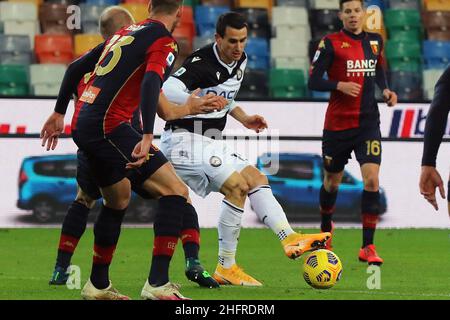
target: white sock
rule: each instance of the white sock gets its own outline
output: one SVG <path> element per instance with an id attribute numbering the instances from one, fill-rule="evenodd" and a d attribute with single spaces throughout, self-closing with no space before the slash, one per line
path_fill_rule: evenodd
<path id="1" fill-rule="evenodd" d="M 294 233 L 294 231 L 291 227 L 281 206 L 275 198 L 269 185 L 262 185 L 255 188 L 248 193 L 252 208 L 256 213 L 259 219 L 266 225 L 276 234 L 280 241 L 284 240 L 290 234 Z"/>
<path id="2" fill-rule="evenodd" d="M 244 211 L 243 208 L 238 207 L 226 200 L 223 200 L 218 224 L 219 244 L 219 264 L 226 268 L 230 268 L 235 262 L 235 258 L 241 225 L 242 215 Z"/>

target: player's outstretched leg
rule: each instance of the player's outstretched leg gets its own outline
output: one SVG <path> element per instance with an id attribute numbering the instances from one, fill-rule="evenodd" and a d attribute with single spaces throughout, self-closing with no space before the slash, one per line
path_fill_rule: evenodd
<path id="1" fill-rule="evenodd" d="M 57 257 L 54 270 L 50 281 L 49 282 L 50 285 L 65 285 L 69 276 L 67 272 L 68 268 L 70 265 L 72 257 L 80 239 L 85 232 L 88 217 L 90 210 L 95 205 L 95 200 L 91 199 L 86 193 L 79 189 L 76 199 L 69 207 L 69 208 L 63 222 L 59 243 Z"/>
<path id="2" fill-rule="evenodd" d="M 185 255 L 186 266 L 185 273 L 186 277 L 191 281 L 198 283 L 201 287 L 212 288 L 217 288 L 221 285 L 213 278 L 211 276 L 200 263 L 199 255 L 200 243 L 200 233 L 197 214 L 195 208 L 190 203 L 186 203 L 186 211 L 183 217 L 183 224 L 181 232 L 181 238 Z"/>
<path id="3" fill-rule="evenodd" d="M 284 211 L 278 201 L 276 200 L 268 183 L 267 177 L 260 172 L 253 166 L 248 166 L 241 173 L 246 179 L 249 185 L 253 187 L 248 194 L 252 207 L 261 221 L 265 224 L 276 234 L 282 245 L 286 256 L 292 259 L 298 258 L 305 252 L 324 247 L 326 241 L 332 236 L 328 232 L 316 234 L 306 234 L 296 233 L 291 227 L 287 219 Z"/>

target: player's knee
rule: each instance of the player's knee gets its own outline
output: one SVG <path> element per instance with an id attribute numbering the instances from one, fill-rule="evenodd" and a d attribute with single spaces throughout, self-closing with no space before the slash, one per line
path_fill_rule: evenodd
<path id="1" fill-rule="evenodd" d="M 86 193 L 81 190 L 79 191 L 78 192 L 75 201 L 85 206 L 90 209 L 92 209 L 93 208 L 95 204 L 95 200 L 88 196 Z"/>
<path id="2" fill-rule="evenodd" d="M 339 181 L 331 179 L 324 179 L 324 187 L 326 191 L 330 193 L 334 193 L 338 191 L 340 183 L 339 182 Z"/>
<path id="3" fill-rule="evenodd" d="M 235 186 L 232 189 L 232 191 L 235 197 L 240 198 L 245 198 L 247 195 L 250 189 L 248 183 L 243 179 L 241 180 L 236 182 Z"/>
<path id="4" fill-rule="evenodd" d="M 367 177 L 364 180 L 364 188 L 365 190 L 373 192 L 378 191 L 379 187 L 379 180 L 377 176 L 375 175 Z"/>
<path id="5" fill-rule="evenodd" d="M 120 196 L 115 197 L 111 199 L 106 199 L 104 198 L 103 202 L 106 207 L 117 210 L 122 210 L 126 209 L 129 205 L 131 197 L 131 190 L 128 192 L 124 192 L 120 194 Z"/>
<path id="6" fill-rule="evenodd" d="M 186 199 L 190 198 L 189 197 L 189 192 L 188 188 L 185 184 L 180 181 L 180 182 L 175 183 L 170 185 L 169 188 L 161 195 L 164 196 L 175 195 L 183 197 Z"/>
<path id="7" fill-rule="evenodd" d="M 253 189 L 259 186 L 266 185 L 268 185 L 269 184 L 268 179 L 266 175 L 260 172 L 258 174 L 254 175 L 251 179 L 251 181 L 247 181 L 249 189 Z"/>

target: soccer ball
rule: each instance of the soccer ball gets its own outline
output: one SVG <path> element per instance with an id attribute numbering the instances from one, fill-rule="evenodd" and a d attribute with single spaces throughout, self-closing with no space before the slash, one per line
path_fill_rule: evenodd
<path id="1" fill-rule="evenodd" d="M 303 267 L 303 276 L 306 282 L 312 287 L 318 289 L 327 289 L 332 287 L 340 280 L 342 272 L 342 265 L 338 256 L 331 251 L 323 249 L 314 251 L 306 257 Z"/>

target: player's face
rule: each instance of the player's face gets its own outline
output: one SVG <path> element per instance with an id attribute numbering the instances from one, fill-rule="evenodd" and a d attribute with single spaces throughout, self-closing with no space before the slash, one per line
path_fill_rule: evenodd
<path id="1" fill-rule="evenodd" d="M 248 32 L 246 27 L 241 29 L 237 29 L 229 27 L 226 27 L 225 34 L 223 38 L 216 34 L 216 39 L 219 50 L 221 54 L 221 58 L 227 63 L 240 60 L 243 54 L 247 41 L 247 36 Z"/>
<path id="2" fill-rule="evenodd" d="M 180 7 L 177 11 L 174 23 L 173 24 L 170 31 L 172 33 L 178 25 L 181 19 L 183 11 L 182 7 Z"/>
<path id="3" fill-rule="evenodd" d="M 362 31 L 365 13 L 363 6 L 361 1 L 349 1 L 342 4 L 342 9 L 339 13 L 339 17 L 343 23 L 343 27 L 347 30 L 354 33 L 359 33 Z"/>

